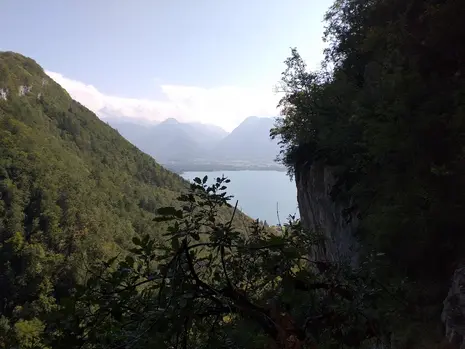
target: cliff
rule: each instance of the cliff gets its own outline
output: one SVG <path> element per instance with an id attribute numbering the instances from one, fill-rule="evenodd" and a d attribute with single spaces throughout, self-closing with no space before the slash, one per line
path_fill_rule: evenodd
<path id="1" fill-rule="evenodd" d="M 303 170 L 295 169 L 299 165 L 316 158 L 344 167 L 347 191 L 342 195 L 351 195 L 361 212 L 356 235 L 359 242 L 359 266 L 363 255 L 367 257 L 367 271 L 383 286 L 393 290 L 403 300 L 394 300 L 388 292 L 381 311 L 377 306 L 377 311 L 401 342 L 397 348 L 436 347 L 435 343 L 444 339 L 444 324 L 440 322 L 442 311 L 448 336 L 462 346 L 465 333 L 465 312 L 464 271 L 456 267 L 464 262 L 465 232 L 465 171 L 463 151 L 465 135 L 464 100 L 464 63 L 463 26 L 459 25 L 464 7 L 463 2 L 451 1 L 339 1 L 327 14 L 328 28 L 325 38 L 329 44 L 321 70 L 306 70 L 306 63 L 294 48 L 287 61 L 279 89 L 285 93 L 280 102 L 282 116 L 272 131 L 272 136 L 281 138 L 282 149 L 279 158 L 292 171 L 297 170 L 298 194 L 303 226 L 312 229 L 319 229 L 327 238 L 326 244 L 314 251 L 313 257 L 335 259 L 345 255 L 351 256 L 354 225 L 346 226 L 340 213 L 345 203 L 332 202 L 328 196 L 333 179 L 331 169 L 315 163 Z M 447 48 L 437 49 L 447 41 Z"/>
<path id="2" fill-rule="evenodd" d="M 349 223 L 342 211 L 350 206 L 350 202 L 336 201 L 331 196 L 331 192 L 336 182 L 333 168 L 320 162 L 315 162 L 310 165 L 295 167 L 295 180 L 297 188 L 297 195 L 302 225 L 307 229 L 321 233 L 324 238 L 323 242 L 310 252 L 313 259 L 320 260 L 339 261 L 344 260 L 349 261 L 352 265 L 356 265 L 358 261 L 358 250 L 359 244 L 354 234 L 359 222 L 355 217 Z M 443 303 L 442 320 L 446 341 L 456 348 L 465 349 L 465 266 L 459 266 L 451 279 L 450 289 Z"/>
<path id="3" fill-rule="evenodd" d="M 444 302 L 444 306 L 442 314 L 442 320 L 445 328 L 445 332 L 448 342 L 453 344 L 457 347 L 462 349 L 465 348 L 465 267 L 463 266 L 457 268 L 454 274 L 449 292 Z"/>
<path id="4" fill-rule="evenodd" d="M 303 226 L 310 231 L 320 232 L 323 236 L 325 240 L 310 253 L 314 259 L 334 261 L 341 260 L 347 260 L 354 264 L 357 262 L 357 242 L 354 234 L 358 221 L 354 217 L 349 223 L 343 212 L 350 204 L 349 202 L 334 201 L 331 196 L 331 192 L 336 181 L 334 174 L 334 169 L 325 165 L 321 162 L 315 162 L 308 166 L 300 166 L 295 168 L 295 180 L 297 188 L 297 196 L 301 219 Z"/>

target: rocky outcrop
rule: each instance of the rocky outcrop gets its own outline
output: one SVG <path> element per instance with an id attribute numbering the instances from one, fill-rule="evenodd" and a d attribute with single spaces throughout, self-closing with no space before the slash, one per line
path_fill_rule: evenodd
<path id="1" fill-rule="evenodd" d="M 319 260 L 337 261 L 344 260 L 348 260 L 353 264 L 357 264 L 357 243 L 353 234 L 358 220 L 352 219 L 349 223 L 343 212 L 350 204 L 346 202 L 338 202 L 333 200 L 330 194 L 336 181 L 333 169 L 319 162 L 315 162 L 310 165 L 298 167 L 295 171 L 295 180 L 297 188 L 297 195 L 301 220 L 303 226 L 307 229 L 321 233 L 324 237 L 324 242 L 314 248 L 311 252 L 312 257 Z"/>
<path id="2" fill-rule="evenodd" d="M 347 218 L 343 213 L 344 209 L 348 208 L 351 203 L 332 199 L 331 194 L 336 181 L 334 168 L 327 166 L 320 162 L 316 162 L 295 168 L 295 180 L 297 188 L 297 195 L 301 220 L 304 227 L 310 230 L 320 232 L 325 238 L 323 243 L 314 247 L 310 253 L 313 259 L 334 261 L 349 260 L 353 265 L 357 265 L 358 259 L 358 244 L 354 234 L 359 221 L 354 216 L 351 222 L 347 222 Z M 447 296 L 444 301 L 441 319 L 444 326 L 446 344 L 443 348 L 465 349 L 465 264 L 455 270 Z M 383 344 L 382 348 L 388 348 L 393 346 Z"/>
<path id="3" fill-rule="evenodd" d="M 449 290 L 449 292 L 444 302 L 444 306 L 442 314 L 442 319 L 445 329 L 447 340 L 458 348 L 465 349 L 465 265 L 455 270 L 452 280 L 452 284 Z"/>
<path id="4" fill-rule="evenodd" d="M 23 96 L 30 92 L 32 88 L 32 86 L 22 85 L 19 86 L 19 90 L 18 94 L 19 96 Z"/>
<path id="5" fill-rule="evenodd" d="M 5 88 L 0 88 L 0 100 L 7 100 L 8 96 L 8 90 Z"/>

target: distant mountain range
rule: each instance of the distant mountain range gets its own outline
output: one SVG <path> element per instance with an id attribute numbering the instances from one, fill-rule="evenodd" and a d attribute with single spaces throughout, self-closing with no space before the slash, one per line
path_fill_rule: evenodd
<path id="1" fill-rule="evenodd" d="M 124 137 L 143 151 L 152 156 L 160 163 L 172 170 L 177 172 L 192 171 L 221 170 L 241 170 L 248 169 L 263 170 L 267 169 L 282 170 L 285 169 L 274 161 L 279 151 L 277 141 L 271 140 L 269 134 L 274 122 L 273 118 L 251 116 L 246 119 L 230 133 L 215 125 L 198 123 L 183 123 L 171 118 L 159 123 L 147 124 L 137 123 L 126 118 L 114 118 L 106 116 L 102 119 L 119 132 Z"/>

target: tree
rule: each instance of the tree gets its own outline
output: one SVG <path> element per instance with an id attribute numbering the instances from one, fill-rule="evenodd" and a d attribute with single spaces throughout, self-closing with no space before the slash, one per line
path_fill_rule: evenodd
<path id="1" fill-rule="evenodd" d="M 464 103 L 464 74 L 465 50 L 462 42 L 465 30 L 461 23 L 465 3 L 452 0 L 389 0 L 337 0 L 327 13 L 325 38 L 328 45 L 322 67 L 319 71 L 308 71 L 296 49 L 292 50 L 282 81 L 283 97 L 281 101 L 282 116 L 277 122 L 271 136 L 280 138 L 282 149 L 280 158 L 288 167 L 289 172 L 306 176 L 309 167 L 316 162 L 332 170 L 338 181 L 332 189 L 333 200 L 351 203 L 344 211 L 351 217 L 357 217 L 359 224 L 356 234 L 360 243 L 362 256 L 377 253 L 386 256 L 377 267 L 377 279 L 387 284 L 397 284 L 409 289 L 409 302 L 415 305 L 416 320 L 411 322 L 407 315 L 398 313 L 392 323 L 399 335 L 416 326 L 416 331 L 428 334 L 441 333 L 440 315 L 454 269 L 463 258 L 464 235 L 465 183 L 464 139 L 465 134 Z M 407 337 L 415 341 L 418 336 L 410 333 Z"/>
<path id="2" fill-rule="evenodd" d="M 161 243 L 149 237 L 135 238 L 131 253 L 117 263 L 115 258 L 99 268 L 93 268 L 93 275 L 67 304 L 67 318 L 59 320 L 59 328 L 64 335 L 55 342 L 53 347 L 76 345 L 88 348 L 109 348 L 119 347 L 146 348 L 152 346 L 159 348 L 255 348 L 309 348 L 318 343 L 337 343 L 349 346 L 357 346 L 368 339 L 377 337 L 381 333 L 377 316 L 369 311 L 379 299 L 380 288 L 372 283 L 367 272 L 362 270 L 352 271 L 342 265 L 311 261 L 308 255 L 311 246 L 321 241 L 321 237 L 305 232 L 298 222 L 290 221 L 280 234 L 255 222 L 246 233 L 240 232 L 233 223 L 237 202 L 230 220 L 224 223 L 218 220 L 218 212 L 222 206 L 230 206 L 225 184 L 230 181 L 226 178 L 216 178 L 216 182 L 208 187 L 206 177 L 194 179 L 189 193 L 180 196 L 181 208 L 167 207 L 159 209 L 158 221 L 172 222 L 164 236 L 167 240 Z"/>

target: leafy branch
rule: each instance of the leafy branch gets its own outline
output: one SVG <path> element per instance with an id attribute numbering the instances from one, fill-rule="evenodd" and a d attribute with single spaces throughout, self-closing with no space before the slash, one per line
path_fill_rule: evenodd
<path id="1" fill-rule="evenodd" d="M 319 236 L 304 231 L 298 221 L 290 221 L 279 230 L 251 222 L 249 230 L 239 230 L 237 222 L 237 201 L 234 208 L 227 202 L 232 198 L 225 193 L 227 178 L 219 178 L 211 185 L 207 185 L 208 177 L 194 179 L 189 193 L 181 195 L 179 199 L 182 209 L 167 207 L 159 209 L 156 220 L 170 223 L 162 240 L 147 235 L 133 240 L 134 246 L 123 260 L 113 259 L 106 263 L 101 276 L 92 278 L 70 303 L 75 311 L 72 318 L 81 330 L 76 331 L 89 348 L 97 346 L 108 348 L 131 343 L 131 347 L 140 348 L 155 344 L 160 347 L 207 348 L 211 345 L 228 340 L 251 345 L 245 338 L 253 334 L 253 342 L 285 348 L 291 340 L 305 347 L 332 337 L 347 341 L 345 328 L 358 327 L 377 321 L 367 317 L 360 300 L 367 291 L 351 277 L 342 266 L 313 261 L 306 256 L 313 246 L 321 241 Z M 367 329 L 359 337 L 360 342 L 378 334 Z M 220 220 L 220 211 L 227 209 L 232 213 L 228 220 Z M 249 332 L 238 331 L 245 326 Z"/>

